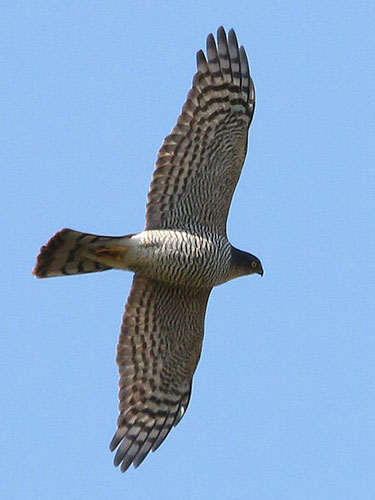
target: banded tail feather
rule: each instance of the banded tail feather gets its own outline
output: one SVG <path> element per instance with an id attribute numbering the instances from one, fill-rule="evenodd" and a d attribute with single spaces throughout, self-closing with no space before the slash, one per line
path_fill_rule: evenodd
<path id="1" fill-rule="evenodd" d="M 35 267 L 31 273 L 38 278 L 55 277 L 105 271 L 111 269 L 116 266 L 112 249 L 119 249 L 119 239 L 123 239 L 123 236 L 118 237 L 94 235 L 65 228 L 55 234 L 40 250 Z M 122 245 L 122 252 L 126 251 L 126 247 Z"/>

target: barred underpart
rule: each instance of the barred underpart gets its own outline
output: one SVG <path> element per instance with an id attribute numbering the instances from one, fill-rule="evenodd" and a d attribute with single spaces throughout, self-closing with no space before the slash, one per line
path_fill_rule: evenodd
<path id="1" fill-rule="evenodd" d="M 146 277 L 177 285 L 183 285 L 198 288 L 209 288 L 220 284 L 230 279 L 232 271 L 231 263 L 232 248 L 226 237 L 219 235 L 208 234 L 204 236 L 200 234 L 193 234 L 185 231 L 155 230 L 147 230 L 132 236 L 130 244 L 137 240 L 138 246 L 128 256 L 128 269 Z"/>

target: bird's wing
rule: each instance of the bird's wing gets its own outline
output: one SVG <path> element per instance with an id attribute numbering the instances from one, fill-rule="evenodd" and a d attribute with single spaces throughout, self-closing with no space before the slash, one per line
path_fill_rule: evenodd
<path id="1" fill-rule="evenodd" d="M 204 318 L 210 290 L 203 290 L 181 287 L 174 287 L 164 283 L 143 278 L 135 275 L 126 306 L 118 344 L 117 359 L 120 374 L 119 389 L 119 409 L 118 428 L 110 445 L 111 450 L 117 449 L 114 461 L 115 465 L 120 465 L 123 472 L 133 463 L 136 468 L 151 450 L 155 451 L 165 438 L 172 427 L 176 425 L 182 417 L 188 405 L 191 389 L 192 377 L 200 356 L 204 329 Z"/>
<path id="2" fill-rule="evenodd" d="M 217 33 L 217 46 L 211 33 L 207 39 L 207 60 L 202 50 L 197 53 L 197 72 L 193 79 L 193 84 L 178 120 L 170 135 L 166 137 L 159 152 L 148 196 L 146 211 L 146 229 L 173 228 L 177 229 L 206 228 L 217 233 L 225 234 L 227 217 L 234 190 L 239 178 L 246 154 L 248 130 L 253 115 L 255 103 L 255 89 L 250 75 L 248 63 L 244 47 L 239 48 L 234 30 L 230 30 L 227 38 L 224 29 L 220 27 Z"/>

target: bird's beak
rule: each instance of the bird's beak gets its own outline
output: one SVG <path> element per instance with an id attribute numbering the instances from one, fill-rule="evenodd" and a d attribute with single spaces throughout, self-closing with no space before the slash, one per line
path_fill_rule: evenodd
<path id="1" fill-rule="evenodd" d="M 264 272 L 262 267 L 260 264 L 259 275 L 262 276 L 263 276 Z"/>

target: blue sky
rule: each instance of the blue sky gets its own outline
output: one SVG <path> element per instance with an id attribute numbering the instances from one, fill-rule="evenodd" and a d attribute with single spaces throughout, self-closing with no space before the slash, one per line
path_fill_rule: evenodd
<path id="1" fill-rule="evenodd" d="M 214 1 L 160 2 L 37 1 L 1 2 L 0 96 L 2 113 L 1 169 L 2 347 L 0 351 L 1 389 L 0 439 L 1 447 L 0 481 L 3 499 L 157 499 L 354 500 L 375 498 L 375 413 L 374 256 L 375 247 L 374 104 L 374 4 L 370 1 Z M 206 36 L 220 25 L 235 29 L 248 54 L 257 91 L 257 104 L 245 167 L 232 204 L 228 232 L 232 243 L 261 257 L 265 277 L 241 278 L 217 288 L 210 298 L 203 351 L 188 412 L 161 447 L 138 468 L 123 474 L 113 467 L 108 447 L 117 419 L 117 369 L 113 361 L 121 318 L 132 274 L 119 272 L 37 281 L 30 274 L 39 248 L 58 228 L 67 227 L 99 234 L 126 234 L 143 229 L 145 199 L 158 147 L 176 121 L 195 70 L 195 52 L 204 46 Z"/>

